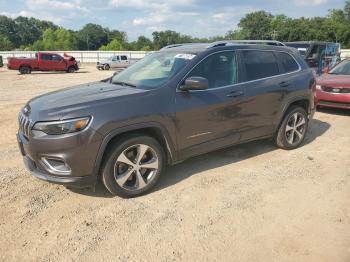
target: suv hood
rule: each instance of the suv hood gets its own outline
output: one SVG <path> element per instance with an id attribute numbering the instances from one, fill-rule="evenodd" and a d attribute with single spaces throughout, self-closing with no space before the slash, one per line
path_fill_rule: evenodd
<path id="1" fill-rule="evenodd" d="M 350 75 L 339 75 L 325 74 L 318 78 L 317 79 L 317 84 L 319 85 L 335 87 L 350 87 Z"/>
<path id="2" fill-rule="evenodd" d="M 148 90 L 134 88 L 103 82 L 93 82 L 95 83 L 84 84 L 49 93 L 35 98 L 28 102 L 26 110 L 31 112 L 31 117 L 40 119 L 44 117 L 48 120 L 55 119 L 76 111 L 86 110 L 101 104 L 116 102 L 125 99 L 132 99 L 149 93 Z"/>

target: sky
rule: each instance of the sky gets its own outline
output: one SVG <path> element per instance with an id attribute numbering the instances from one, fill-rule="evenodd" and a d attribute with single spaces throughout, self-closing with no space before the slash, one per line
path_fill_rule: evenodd
<path id="1" fill-rule="evenodd" d="M 245 14 L 259 10 L 264 10 L 273 14 L 284 14 L 292 18 L 302 17 L 325 16 L 331 8 L 343 8 L 345 1 L 341 0 L 248 0 L 241 1 L 231 0 L 169 0 L 165 1 L 157 0 L 64 0 L 0 0 L 0 14 L 15 17 L 22 15 L 51 21 L 66 28 L 77 30 L 81 28 L 87 23 L 96 23 L 109 28 L 127 32 L 129 40 L 133 41 L 140 35 L 151 37 L 152 31 L 169 30 L 174 30 L 184 34 L 200 37 L 207 37 L 219 35 L 224 35 L 227 31 L 236 29 L 239 21 Z"/>

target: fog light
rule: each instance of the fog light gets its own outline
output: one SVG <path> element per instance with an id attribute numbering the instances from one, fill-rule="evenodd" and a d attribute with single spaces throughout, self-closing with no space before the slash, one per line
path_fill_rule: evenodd
<path id="1" fill-rule="evenodd" d="M 44 165 L 49 172 L 53 174 L 62 175 L 69 175 L 71 174 L 71 170 L 64 160 L 57 158 L 52 158 L 42 157 L 41 159 Z"/>

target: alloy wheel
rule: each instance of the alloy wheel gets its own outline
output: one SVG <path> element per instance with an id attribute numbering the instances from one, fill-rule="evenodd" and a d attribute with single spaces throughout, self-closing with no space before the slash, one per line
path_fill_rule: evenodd
<path id="1" fill-rule="evenodd" d="M 296 112 L 290 116 L 287 122 L 285 130 L 285 136 L 287 141 L 290 145 L 294 145 L 299 143 L 303 138 L 305 136 L 306 128 L 306 120 L 303 114 Z"/>
<path id="2" fill-rule="evenodd" d="M 151 182 L 155 175 L 158 171 L 159 167 L 159 159 L 155 150 L 151 147 L 147 145 L 143 144 L 139 144 L 130 146 L 126 149 L 118 156 L 114 166 L 114 177 L 117 184 L 124 189 L 133 191 L 134 190 L 139 190 L 147 186 Z"/>

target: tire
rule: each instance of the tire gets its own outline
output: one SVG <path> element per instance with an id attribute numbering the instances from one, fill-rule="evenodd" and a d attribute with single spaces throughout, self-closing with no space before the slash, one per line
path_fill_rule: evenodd
<path id="1" fill-rule="evenodd" d="M 74 73 L 76 70 L 74 66 L 70 66 L 67 71 L 69 73 Z"/>
<path id="2" fill-rule="evenodd" d="M 103 67 L 104 70 L 109 70 L 110 68 L 109 64 L 105 64 Z"/>
<path id="3" fill-rule="evenodd" d="M 285 115 L 281 124 L 274 138 L 276 146 L 283 149 L 290 150 L 294 149 L 300 146 L 303 142 L 306 136 L 307 131 L 308 127 L 308 117 L 305 109 L 299 106 L 293 106 L 288 109 Z"/>
<path id="4" fill-rule="evenodd" d="M 19 69 L 20 74 L 30 74 L 31 72 L 31 68 L 28 66 L 21 66 Z"/>
<path id="5" fill-rule="evenodd" d="M 165 156 L 164 152 L 158 141 L 151 137 L 147 136 L 142 136 L 132 135 L 124 138 L 113 145 L 106 153 L 105 159 L 102 168 L 102 182 L 111 194 L 126 198 L 139 196 L 149 191 L 156 183 L 163 169 Z"/>

